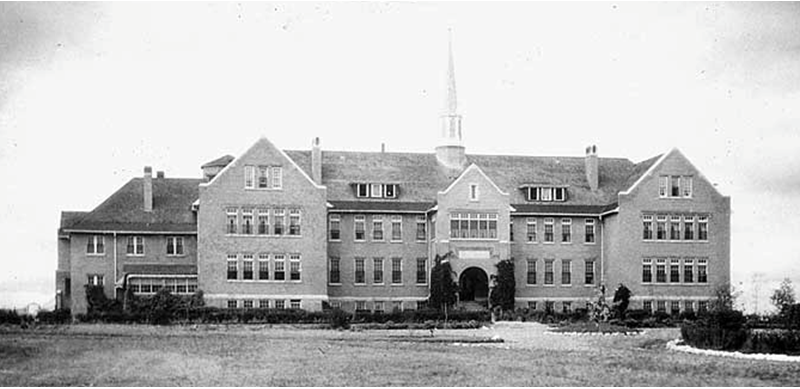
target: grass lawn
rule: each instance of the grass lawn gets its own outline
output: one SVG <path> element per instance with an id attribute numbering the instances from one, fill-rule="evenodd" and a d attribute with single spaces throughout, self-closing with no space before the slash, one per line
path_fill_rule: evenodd
<path id="1" fill-rule="evenodd" d="M 533 323 L 500 323 L 491 329 L 438 331 L 432 336 L 428 330 L 360 331 L 341 331 L 260 326 L 229 326 L 168 327 L 105 325 L 80 325 L 22 330 L 15 327 L 0 327 L 0 386 L 118 386 L 380 386 L 393 385 L 416 386 L 701 386 L 790 386 L 800 384 L 800 364 L 741 360 L 687 354 L 666 350 L 665 342 L 678 336 L 677 329 L 646 330 L 644 334 L 633 336 L 568 336 L 544 332 L 546 327 Z M 505 342 L 481 343 L 496 336 Z"/>

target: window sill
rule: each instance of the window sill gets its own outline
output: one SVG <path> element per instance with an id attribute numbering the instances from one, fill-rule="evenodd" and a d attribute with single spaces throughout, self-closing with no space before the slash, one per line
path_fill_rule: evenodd
<path id="1" fill-rule="evenodd" d="M 186 254 L 167 254 L 166 257 L 169 258 L 179 258 L 186 257 Z"/>
<path id="2" fill-rule="evenodd" d="M 86 256 L 93 257 L 104 257 L 105 255 L 105 253 L 86 253 Z"/>
<path id="3" fill-rule="evenodd" d="M 654 240 L 656 239 L 647 240 L 643 239 L 642 242 L 645 243 L 682 243 L 686 244 L 697 243 L 706 244 L 704 243 L 709 243 L 709 240 L 666 240 L 668 239 L 660 240 Z"/>
<path id="4" fill-rule="evenodd" d="M 342 283 L 328 283 L 329 286 L 342 286 Z"/>
<path id="5" fill-rule="evenodd" d="M 397 243 L 401 244 L 405 242 L 402 240 L 390 240 L 390 243 L 399 244 Z"/>
<path id="6" fill-rule="evenodd" d="M 450 241 L 466 241 L 470 242 L 481 241 L 499 241 L 499 238 L 452 238 L 451 236 Z"/>
<path id="7" fill-rule="evenodd" d="M 126 254 L 127 257 L 143 257 L 146 255 L 144 254 Z"/>
<path id="8" fill-rule="evenodd" d="M 276 188 L 267 188 L 245 187 L 243 188 L 247 191 L 281 191 L 282 189 L 282 187 Z"/>
<path id="9" fill-rule="evenodd" d="M 335 240 L 333 239 L 329 239 L 329 242 L 334 243 L 340 243 L 343 241 L 340 239 Z"/>
<path id="10" fill-rule="evenodd" d="M 596 245 L 596 242 L 584 242 L 584 245 L 588 245 L 592 246 Z"/>
<path id="11" fill-rule="evenodd" d="M 392 283 L 391 286 L 394 287 L 400 287 L 405 285 L 402 283 Z"/>

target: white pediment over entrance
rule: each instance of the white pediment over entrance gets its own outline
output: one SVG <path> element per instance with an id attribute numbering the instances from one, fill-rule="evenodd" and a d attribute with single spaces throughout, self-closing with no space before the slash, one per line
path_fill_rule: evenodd
<path id="1" fill-rule="evenodd" d="M 490 250 L 459 250 L 458 257 L 462 259 L 490 259 L 491 255 Z"/>

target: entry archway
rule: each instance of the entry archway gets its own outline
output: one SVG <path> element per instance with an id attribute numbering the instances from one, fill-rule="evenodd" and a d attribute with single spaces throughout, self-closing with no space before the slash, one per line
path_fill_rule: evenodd
<path id="1" fill-rule="evenodd" d="M 487 300 L 489 291 L 488 276 L 484 270 L 478 267 L 471 267 L 464 270 L 459 277 L 459 295 L 461 301 L 475 301 L 484 302 Z"/>

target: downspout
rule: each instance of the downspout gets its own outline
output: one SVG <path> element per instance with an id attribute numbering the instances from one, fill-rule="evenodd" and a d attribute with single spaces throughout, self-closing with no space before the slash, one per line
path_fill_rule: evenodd
<path id="1" fill-rule="evenodd" d="M 604 228 L 603 217 L 602 212 L 599 216 L 599 224 L 601 228 L 601 238 L 600 242 L 601 258 L 601 286 L 605 284 L 605 272 L 604 251 L 603 247 L 604 235 Z"/>
<path id="2" fill-rule="evenodd" d="M 117 296 L 117 292 L 116 281 L 118 276 L 117 261 L 117 233 L 115 232 L 113 233 L 114 241 L 113 259 L 114 267 L 114 276 L 112 281 L 114 286 L 114 297 L 116 300 Z"/>

